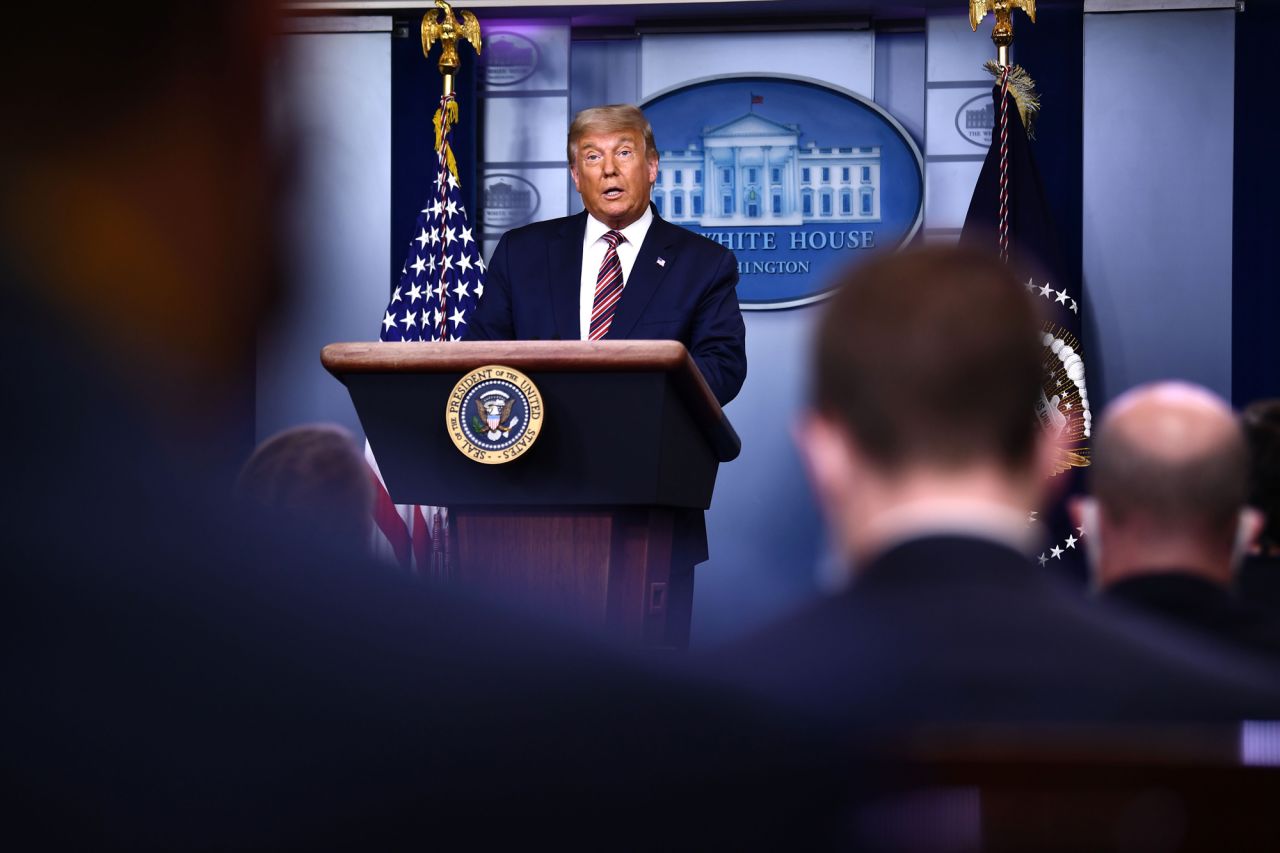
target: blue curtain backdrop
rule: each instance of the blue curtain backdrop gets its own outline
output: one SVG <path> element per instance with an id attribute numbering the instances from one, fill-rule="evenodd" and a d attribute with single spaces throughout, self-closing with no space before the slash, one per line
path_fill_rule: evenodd
<path id="1" fill-rule="evenodd" d="M 1232 403 L 1241 407 L 1256 399 L 1280 396 L 1280 360 L 1276 354 L 1275 325 L 1280 313 L 1280 256 L 1272 246 L 1280 220 L 1275 211 L 1280 192 L 1280 170 L 1275 169 L 1275 138 L 1271 116 L 1275 103 L 1274 50 L 1280 35 L 1280 3 L 1251 2 L 1236 16 L 1234 165 L 1232 275 Z"/>

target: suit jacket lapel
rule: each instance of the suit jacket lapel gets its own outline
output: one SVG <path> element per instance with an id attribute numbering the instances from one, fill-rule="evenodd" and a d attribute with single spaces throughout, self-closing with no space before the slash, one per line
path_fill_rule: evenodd
<path id="1" fill-rule="evenodd" d="M 556 238 L 549 242 L 548 251 L 550 297 L 556 325 L 562 340 L 576 340 L 581 338 L 580 313 L 581 270 L 586 218 L 586 211 L 568 218 Z"/>
<path id="2" fill-rule="evenodd" d="M 674 252 L 671 248 L 679 234 L 677 227 L 669 224 L 655 214 L 619 300 L 607 337 L 611 339 L 627 339 L 629 335 L 662 282 L 674 259 Z M 660 258 L 664 260 L 664 264 L 657 263 Z"/>

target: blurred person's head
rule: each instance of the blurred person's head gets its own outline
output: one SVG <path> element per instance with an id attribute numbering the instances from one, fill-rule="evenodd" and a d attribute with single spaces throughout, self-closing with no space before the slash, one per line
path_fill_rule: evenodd
<path id="1" fill-rule="evenodd" d="M 256 329 L 278 294 L 273 258 L 273 224 L 278 192 L 265 135 L 265 83 L 275 27 L 275 4 L 253 0 L 141 0 L 114 6 L 103 14 L 64 14 L 25 4 L 9 15 L 10 39 L 0 56 L 6 111 L 15 131 L 0 134 L 0 259 L 49 314 L 53 333 L 91 347 L 103 368 L 127 379 L 160 417 L 182 421 L 172 435 L 217 430 L 228 398 L 241 398 L 251 378 Z"/>
<path id="2" fill-rule="evenodd" d="M 811 479 L 837 542 L 846 557 L 862 559 L 879 546 L 870 530 L 876 517 L 896 507 L 923 500 L 980 501 L 1023 513 L 1039 504 L 1050 453 L 1034 416 L 1041 383 L 1040 319 L 1033 302 L 1009 267 L 989 254 L 961 248 L 930 248 L 882 256 L 844 275 L 817 328 L 811 411 L 797 430 Z"/>
<path id="3" fill-rule="evenodd" d="M 250 505 L 286 517 L 298 529 L 312 529 L 329 541 L 343 543 L 353 550 L 367 548 L 371 538 L 374 495 L 369 469 L 352 433 L 337 425 L 317 424 L 296 427 L 280 432 L 261 443 L 241 470 L 236 486 L 238 496 Z"/>
<path id="4" fill-rule="evenodd" d="M 1261 511 L 1265 520 L 1258 541 L 1259 549 L 1269 553 L 1280 552 L 1280 399 L 1269 399 L 1255 402 L 1246 407 L 1242 415 L 1242 423 L 1250 450 L 1250 475 L 1249 504 Z"/>
<path id="5" fill-rule="evenodd" d="M 1162 382 L 1137 387 L 1113 401 L 1104 412 L 1095 439 L 1089 477 L 1090 497 L 1074 501 L 1074 514 L 1084 530 L 1083 539 L 1099 589 L 1130 578 L 1174 570 L 1194 574 L 1224 585 L 1230 584 L 1243 547 L 1255 537 L 1261 517 L 1247 506 L 1248 454 L 1243 432 L 1229 404 L 1207 389 L 1184 382 Z"/>

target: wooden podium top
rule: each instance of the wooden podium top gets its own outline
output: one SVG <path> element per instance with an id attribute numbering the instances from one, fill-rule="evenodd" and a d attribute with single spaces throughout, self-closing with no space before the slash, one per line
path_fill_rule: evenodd
<path id="1" fill-rule="evenodd" d="M 462 373 L 487 364 L 502 364 L 526 373 L 666 373 L 704 432 L 721 461 L 730 461 L 739 455 L 742 443 L 685 347 L 675 340 L 620 340 L 614 341 L 490 341 L 428 342 L 364 342 L 328 344 L 321 352 L 322 365 L 339 379 L 348 374 L 390 373 Z"/>

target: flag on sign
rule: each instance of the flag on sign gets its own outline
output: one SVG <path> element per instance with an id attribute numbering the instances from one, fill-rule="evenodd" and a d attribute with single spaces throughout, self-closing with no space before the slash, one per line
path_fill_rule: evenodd
<path id="1" fill-rule="evenodd" d="M 764 104 L 764 97 L 761 95 L 757 95 L 752 93 L 750 97 L 751 99 L 750 101 L 751 105 Z"/>
<path id="2" fill-rule="evenodd" d="M 466 338 L 468 320 L 484 290 L 485 267 L 463 204 L 456 166 L 449 143 L 452 127 L 457 119 L 457 106 L 453 94 L 444 96 L 435 117 L 437 171 L 428 202 L 418 215 L 404 264 L 381 321 L 381 341 L 454 341 Z M 416 573 L 435 578 L 445 578 L 449 572 L 448 514 L 445 508 L 395 505 L 386 488 L 371 449 L 366 441 L 366 454 L 375 486 L 375 550 Z"/>
<path id="3" fill-rule="evenodd" d="M 1055 437 L 1060 447 L 1055 476 L 1067 478 L 1060 492 L 1064 495 L 1074 489 L 1078 469 L 1088 465 L 1092 415 L 1080 335 L 1083 304 L 1079 283 L 1067 280 L 1059 242 L 1030 145 L 1027 125 L 1039 107 L 1029 76 L 1019 67 L 1002 68 L 988 62 L 988 70 L 996 75 L 992 140 L 975 187 L 962 232 L 961 242 L 1017 260 L 1025 277 L 1024 286 L 1043 306 L 1044 377 L 1036 414 L 1043 427 Z M 1042 518 L 1054 542 L 1038 558 L 1039 564 L 1065 568 L 1066 573 L 1083 577 L 1084 567 L 1079 539 L 1083 532 L 1071 527 L 1061 502 Z"/>

